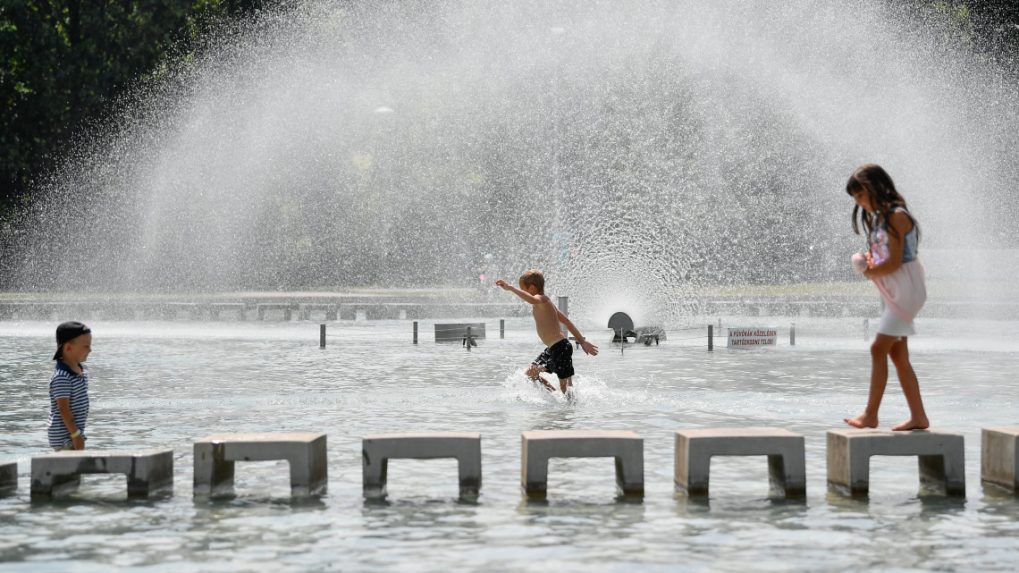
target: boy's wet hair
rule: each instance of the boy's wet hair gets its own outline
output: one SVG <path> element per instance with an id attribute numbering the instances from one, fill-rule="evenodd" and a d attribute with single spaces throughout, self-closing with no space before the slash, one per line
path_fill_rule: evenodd
<path id="1" fill-rule="evenodd" d="M 537 269 L 530 269 L 522 274 L 519 279 L 520 284 L 524 287 L 530 286 L 532 285 L 538 288 L 539 293 L 543 293 L 545 281 L 542 271 Z"/>
<path id="2" fill-rule="evenodd" d="M 854 209 L 852 216 L 853 231 L 860 235 L 860 225 L 869 234 L 878 223 L 878 217 L 887 222 L 896 209 L 900 207 L 906 210 L 906 214 L 917 229 L 917 239 L 919 240 L 919 229 L 916 221 L 909 211 L 905 200 L 897 190 L 889 174 L 880 166 L 876 164 L 864 164 L 856 169 L 850 177 L 846 185 L 846 192 L 851 196 L 861 192 L 866 193 L 875 212 L 874 214 L 868 213 L 858 205 Z M 899 233 L 889 225 L 888 232 L 895 234 Z"/>

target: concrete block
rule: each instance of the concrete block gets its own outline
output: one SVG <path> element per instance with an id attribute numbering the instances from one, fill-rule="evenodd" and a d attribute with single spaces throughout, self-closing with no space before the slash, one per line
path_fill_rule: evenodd
<path id="1" fill-rule="evenodd" d="M 234 492 L 234 466 L 236 461 L 258 461 L 285 460 L 289 461 L 291 494 L 296 497 L 316 496 L 326 492 L 327 480 L 326 435 L 319 433 L 239 433 L 211 435 L 194 442 L 194 481 L 193 488 L 195 496 L 232 496 Z"/>
<path id="2" fill-rule="evenodd" d="M 36 498 L 51 498 L 75 490 L 80 483 L 80 474 L 114 474 L 121 473 L 127 475 L 127 493 L 129 498 L 147 498 L 156 494 L 172 493 L 173 477 L 173 452 L 169 448 L 131 451 L 95 450 L 62 451 L 33 457 L 31 461 L 31 497 Z"/>
<path id="3" fill-rule="evenodd" d="M 320 311 L 323 312 L 326 320 L 336 320 L 337 309 L 337 305 L 332 303 L 302 303 L 298 305 L 299 316 L 299 320 L 311 320 L 312 313 Z"/>
<path id="4" fill-rule="evenodd" d="M 362 441 L 363 477 L 363 496 L 369 499 L 381 499 L 386 497 L 388 461 L 392 459 L 420 459 L 455 458 L 458 463 L 459 494 L 462 499 L 471 500 L 478 498 L 481 482 L 481 437 L 479 433 L 465 433 L 438 432 L 434 433 L 401 433 L 368 435 Z"/>
<path id="5" fill-rule="evenodd" d="M 234 313 L 237 319 L 242 320 L 244 319 L 245 306 L 243 303 L 208 303 L 203 306 L 211 321 L 212 320 L 219 320 L 223 312 Z"/>
<path id="6" fill-rule="evenodd" d="M 1019 426 L 1003 426 L 982 429 L 981 450 L 981 480 L 1007 489 L 1019 494 Z"/>
<path id="7" fill-rule="evenodd" d="M 949 496 L 965 496 L 964 439 L 962 435 L 935 431 L 894 432 L 886 430 L 843 429 L 827 431 L 827 471 L 828 483 L 844 493 L 851 495 L 868 495 L 869 489 L 870 457 L 875 455 L 894 456 L 916 456 L 918 460 L 920 481 L 924 489 L 937 489 Z"/>
<path id="8" fill-rule="evenodd" d="M 14 493 L 18 486 L 18 473 L 17 462 L 2 462 L 0 465 L 0 497 Z"/>
<path id="9" fill-rule="evenodd" d="M 282 311 L 283 320 L 289 322 L 292 318 L 292 313 L 298 306 L 294 303 L 260 303 L 256 305 L 258 317 L 258 320 L 265 320 L 267 313 L 271 311 Z"/>
<path id="10" fill-rule="evenodd" d="M 805 496 L 806 488 L 805 452 L 804 437 L 784 429 L 772 428 L 707 428 L 675 431 L 675 457 L 674 476 L 676 488 L 692 496 L 707 496 L 709 491 L 709 475 L 711 456 L 748 456 L 763 455 L 768 457 L 769 479 L 772 494 L 789 498 Z"/>
<path id="11" fill-rule="evenodd" d="M 546 499 L 547 493 L 548 459 L 553 458 L 614 457 L 617 489 L 620 496 L 626 498 L 644 498 L 643 440 L 634 433 L 627 431 L 569 431 L 530 431 L 522 433 L 521 484 L 525 495 L 532 499 Z"/>

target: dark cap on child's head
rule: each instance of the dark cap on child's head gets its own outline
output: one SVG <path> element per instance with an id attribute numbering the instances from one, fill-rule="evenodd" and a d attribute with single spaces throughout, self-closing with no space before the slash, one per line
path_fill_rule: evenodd
<path id="1" fill-rule="evenodd" d="M 59 360 L 62 355 L 62 348 L 64 344 L 80 336 L 91 332 L 90 328 L 81 322 L 73 321 L 69 321 L 60 324 L 56 330 L 57 350 L 52 360 Z"/>

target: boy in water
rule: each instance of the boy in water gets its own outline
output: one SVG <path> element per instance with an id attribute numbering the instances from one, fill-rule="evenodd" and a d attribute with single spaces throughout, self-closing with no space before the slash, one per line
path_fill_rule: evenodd
<path id="1" fill-rule="evenodd" d="M 48 435 L 49 445 L 55 450 L 83 450 L 85 446 L 85 426 L 89 411 L 88 382 L 88 372 L 84 363 L 91 351 L 91 331 L 86 325 L 73 321 L 60 324 L 56 330 L 57 349 L 53 359 L 57 362 L 49 386 L 50 408 Z"/>
<path id="2" fill-rule="evenodd" d="M 511 291 L 533 307 L 532 311 L 538 336 L 547 347 L 537 359 L 531 364 L 526 373 L 532 380 L 539 382 L 550 391 L 554 392 L 554 387 L 540 377 L 540 372 L 550 372 L 558 377 L 561 391 L 566 395 L 568 388 L 572 388 L 572 377 L 575 373 L 572 361 L 573 349 L 567 337 L 563 335 L 559 323 L 564 324 L 586 353 L 593 356 L 597 355 L 599 349 L 584 338 L 572 322 L 554 305 L 549 297 L 544 294 L 544 278 L 541 270 L 528 270 L 519 279 L 520 288 L 515 287 L 500 278 L 495 284 L 505 290 Z"/>

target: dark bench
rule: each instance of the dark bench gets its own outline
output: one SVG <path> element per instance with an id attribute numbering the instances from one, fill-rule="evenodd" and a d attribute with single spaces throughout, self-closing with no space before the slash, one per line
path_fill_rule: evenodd
<path id="1" fill-rule="evenodd" d="M 476 339 L 485 339 L 485 323 L 451 323 L 449 324 L 435 324 L 435 342 L 460 342 L 465 346 L 477 346 Z"/>
<path id="2" fill-rule="evenodd" d="M 638 343 L 643 343 L 647 346 L 650 346 L 651 342 L 653 341 L 657 347 L 662 340 L 666 340 L 666 335 L 665 331 L 662 327 L 654 326 L 646 326 L 644 327 L 639 327 L 635 329 L 636 341 Z"/>

